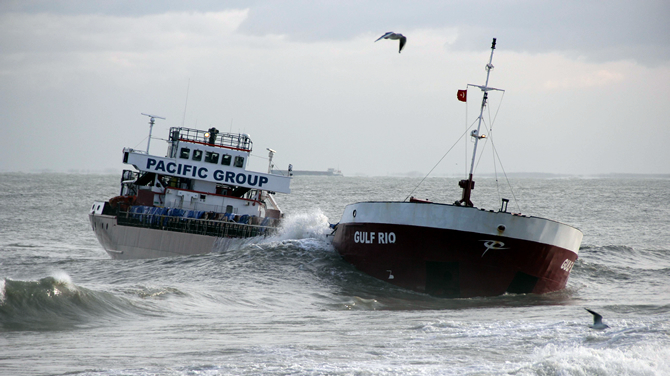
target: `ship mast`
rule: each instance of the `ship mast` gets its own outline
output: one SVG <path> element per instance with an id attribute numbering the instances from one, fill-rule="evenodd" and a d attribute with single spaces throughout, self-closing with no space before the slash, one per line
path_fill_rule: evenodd
<path id="1" fill-rule="evenodd" d="M 479 140 L 484 138 L 487 136 L 481 134 L 480 130 L 483 118 L 483 112 L 488 100 L 488 90 L 500 90 L 498 89 L 488 87 L 488 84 L 491 70 L 494 68 L 492 64 L 493 55 L 496 44 L 496 38 L 493 38 L 489 62 L 486 66 L 487 75 L 485 85 L 483 86 L 469 84 L 468 86 L 474 86 L 479 88 L 484 92 L 479 116 L 477 129 L 472 131 L 471 135 L 475 140 L 469 175 L 468 179 L 459 181 L 459 186 L 463 189 L 461 201 L 460 199 L 457 204 L 473 207 L 474 206 L 470 198 L 472 189 L 474 189 L 474 185 L 473 174 L 476 156 L 477 148 Z"/>
<path id="2" fill-rule="evenodd" d="M 163 117 L 148 114 L 142 113 L 140 114 L 142 115 L 150 117 L 150 129 L 148 138 L 147 147 L 146 153 L 149 154 L 149 150 L 152 132 L 153 127 L 155 123 L 155 119 L 160 119 L 165 120 L 165 118 Z"/>

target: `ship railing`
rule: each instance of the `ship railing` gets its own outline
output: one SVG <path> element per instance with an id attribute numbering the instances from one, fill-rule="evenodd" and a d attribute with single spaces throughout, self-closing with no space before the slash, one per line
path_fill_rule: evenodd
<path id="1" fill-rule="evenodd" d="M 200 130 L 181 127 L 170 127 L 170 141 L 175 141 L 182 140 L 191 141 L 244 150 L 251 152 L 253 145 L 253 143 L 248 135 L 244 134 L 240 134 L 223 132 L 218 132 L 215 136 L 214 142 L 211 142 L 209 131 Z"/>
<path id="2" fill-rule="evenodd" d="M 221 219 L 208 219 L 189 217 L 170 215 L 162 209 L 168 208 L 154 208 L 158 210 L 147 212 L 119 211 L 117 215 L 117 224 L 121 225 L 161 230 L 187 233 L 221 237 L 245 238 L 259 236 L 267 236 L 273 234 L 276 230 L 275 220 L 266 217 L 261 224 L 242 223 L 246 220 L 250 220 L 249 216 L 240 218 L 240 222 L 231 221 L 228 216 Z"/>
<path id="3" fill-rule="evenodd" d="M 209 212 L 214 212 L 219 213 L 226 210 L 226 208 L 229 203 L 224 201 L 220 204 L 208 204 L 200 202 L 196 200 L 189 204 L 189 206 L 185 211 L 191 210 L 195 212 L 200 212 L 204 213 Z M 231 198 L 240 200 L 244 200 L 247 204 L 261 205 L 268 206 L 262 201 L 254 200 L 245 198 L 231 197 Z M 179 199 L 172 199 L 168 198 L 165 203 L 165 205 L 172 206 L 177 206 L 181 203 Z M 228 196 L 223 199 L 225 200 L 229 196 Z"/>

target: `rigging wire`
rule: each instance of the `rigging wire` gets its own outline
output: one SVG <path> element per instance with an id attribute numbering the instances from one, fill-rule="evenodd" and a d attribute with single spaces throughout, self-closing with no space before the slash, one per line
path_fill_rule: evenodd
<path id="1" fill-rule="evenodd" d="M 498 192 L 499 200 L 502 201 L 502 197 L 501 197 L 498 177 L 497 170 L 497 164 L 499 163 L 506 182 L 514 200 L 514 204 L 516 205 L 518 212 L 521 212 L 520 206 L 510 182 L 501 159 L 498 153 L 493 140 L 493 125 L 497 118 L 503 99 L 504 99 L 505 91 L 502 91 L 502 95 L 497 109 L 493 118 L 491 121 L 491 126 L 492 127 L 488 128 L 489 136 L 491 142 L 493 154 L 494 172 L 495 172 L 496 186 Z M 490 118 L 490 110 L 489 112 L 489 120 Z M 496 162 L 496 158 L 498 162 Z"/>
<path id="2" fill-rule="evenodd" d="M 464 142 L 465 145 L 464 150 L 464 176 L 468 176 L 468 145 L 467 138 Z M 466 134 L 469 129 L 468 125 L 468 106 L 466 101 L 465 112 L 465 132 Z M 467 87 L 466 85 L 466 89 L 467 91 Z"/>
<path id="3" fill-rule="evenodd" d="M 270 160 L 268 159 L 270 158 L 263 155 L 251 154 L 250 152 L 249 156 L 252 157 L 266 160 Z"/>
<path id="4" fill-rule="evenodd" d="M 408 195 L 403 201 L 407 201 L 409 198 L 419 187 L 425 180 L 434 170 L 442 161 L 453 149 L 460 141 L 464 136 L 468 134 L 469 129 L 474 125 L 474 121 L 465 131 L 461 135 L 447 151 L 433 167 L 424 177 L 417 185 Z"/>
<path id="5" fill-rule="evenodd" d="M 519 213 L 521 212 L 520 206 L 515 194 L 503 165 L 499 155 L 498 154 L 497 149 L 493 143 L 492 141 L 492 147 L 493 151 L 499 162 L 501 166 L 502 171 L 505 177 L 505 179 L 507 183 L 514 200 L 514 202 L 516 206 Z"/>
<path id="6" fill-rule="evenodd" d="M 503 89 L 501 97 L 494 116 L 491 121 L 491 116 L 490 107 L 488 112 L 489 120 L 491 125 L 489 129 L 489 136 L 491 141 L 492 149 L 493 153 L 492 154 L 494 170 L 494 174 L 496 183 L 496 188 L 500 202 L 502 202 L 502 196 L 500 192 L 500 186 L 498 176 L 496 158 L 497 157 L 500 164 L 501 169 L 502 169 L 507 183 L 514 198 L 517 208 L 519 208 L 519 203 L 517 201 L 506 173 L 504 173 L 504 167 L 495 147 L 493 139 L 493 126 L 496 120 L 503 101 L 505 95 L 505 91 Z"/>
<path id="7" fill-rule="evenodd" d="M 133 149 L 137 148 L 140 144 L 147 140 L 148 136 L 145 137 L 133 147 Z"/>
<path id="8" fill-rule="evenodd" d="M 469 130 L 474 126 L 479 117 L 476 119 L 467 127 L 468 111 L 466 104 L 466 114 L 465 121 L 466 129 L 451 147 L 447 151 L 433 167 L 409 194 L 404 201 L 407 201 L 409 198 L 419 187 L 435 169 L 442 161 L 453 149 L 456 145 L 464 136 L 468 134 Z M 467 147 L 467 140 L 465 143 L 465 162 L 464 164 L 466 177 L 468 173 L 467 170 L 467 162 L 468 158 Z M 503 94 L 500 102 L 496 111 L 493 122 L 496 119 L 501 106 L 505 91 L 503 90 Z M 478 166 L 481 159 L 484 153 L 482 153 L 475 167 Z M 490 129 L 486 125 L 484 122 L 486 129 Z M 490 117 L 490 111 L 489 113 L 489 119 Z"/>
<path id="9" fill-rule="evenodd" d="M 492 159 L 494 171 L 494 175 L 496 186 L 496 191 L 498 195 L 499 202 L 502 202 L 502 198 L 498 176 L 496 158 L 494 150 L 492 153 Z M 491 118 L 491 113 L 490 108 L 487 108 L 487 112 L 491 126 L 487 128 L 492 147 L 492 151 L 494 149 L 493 132 L 493 127 L 495 120 L 495 116 L 493 120 Z M 499 103 L 498 110 L 500 109 L 501 103 Z M 497 111 L 496 114 L 497 117 Z M 503 94 L 504 96 L 504 91 Z"/>
<path id="10" fill-rule="evenodd" d="M 488 134 L 488 136 L 485 140 L 484 146 L 481 148 L 484 149 L 485 148 L 489 140 L 492 136 L 493 126 L 496 120 L 504 98 L 505 91 L 501 89 L 502 93 L 501 98 L 496 110 L 493 120 L 491 118 L 490 106 L 486 106 L 487 111 L 489 120 L 490 127 L 482 117 L 482 122 L 485 128 L 485 130 Z M 475 166 L 475 170 L 477 169 L 483 157 L 483 150 L 479 157 Z M 494 158 L 494 170 L 496 166 Z M 497 181 L 497 173 L 495 176 Z M 491 144 L 494 141 L 491 139 Z"/>
<path id="11" fill-rule="evenodd" d="M 484 144 L 481 148 L 481 150 L 473 171 L 476 171 L 483 157 L 485 148 L 488 143 L 488 137 L 484 139 Z M 485 128 L 485 130 L 488 134 L 488 127 L 485 122 L 482 118 L 482 122 Z"/>
<path id="12" fill-rule="evenodd" d="M 491 117 L 490 106 L 488 109 L 488 113 L 490 126 L 482 119 L 485 128 L 489 135 L 486 139 L 483 149 L 485 148 L 489 140 L 491 141 L 496 187 L 500 202 L 502 201 L 499 184 L 497 168 L 497 164 L 499 163 L 504 177 L 513 198 L 518 211 L 521 212 L 518 200 L 515 195 L 508 177 L 494 143 L 493 138 L 493 125 L 496 120 L 504 98 L 505 91 L 502 90 L 503 93 L 492 120 Z M 466 107 L 466 118 L 465 122 L 466 128 L 462 134 L 433 167 L 409 194 L 403 201 L 407 201 L 409 198 L 442 161 L 453 149 L 457 144 L 469 131 L 474 125 L 479 118 L 475 119 L 470 126 L 467 126 L 467 105 Z M 482 153 L 476 164 L 475 169 L 477 168 L 484 153 Z M 467 141 L 466 144 L 466 162 L 465 164 L 467 176 Z"/>
<path id="13" fill-rule="evenodd" d="M 477 168 L 483 157 L 483 151 L 490 139 L 492 150 L 492 154 L 494 170 L 494 175 L 496 184 L 496 188 L 499 199 L 502 203 L 502 198 L 498 176 L 497 167 L 498 163 L 499 163 L 506 182 L 518 211 L 521 212 L 519 202 L 515 195 L 508 176 L 504 168 L 493 139 L 493 124 L 496 120 L 504 97 L 504 92 L 492 121 L 490 115 L 490 109 L 488 113 L 491 126 L 488 126 L 484 121 L 484 125 L 488 133 L 488 136 L 485 143 L 475 168 Z"/>

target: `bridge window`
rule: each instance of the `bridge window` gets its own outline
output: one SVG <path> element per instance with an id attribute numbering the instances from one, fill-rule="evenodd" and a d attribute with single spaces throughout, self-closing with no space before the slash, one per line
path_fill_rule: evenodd
<path id="1" fill-rule="evenodd" d="M 205 154 L 205 162 L 212 163 L 218 163 L 219 158 L 219 154 L 214 152 L 210 152 L 208 150 Z"/>
<path id="2" fill-rule="evenodd" d="M 190 155 L 190 149 L 188 148 L 181 148 L 180 153 L 180 158 L 184 159 L 188 159 Z"/>
<path id="3" fill-rule="evenodd" d="M 244 163 L 244 157 L 238 156 L 235 157 L 234 166 L 237 167 L 243 167 Z"/>
<path id="4" fill-rule="evenodd" d="M 194 150 L 192 160 L 196 161 L 200 161 L 202 160 L 202 156 L 203 152 L 200 150 Z"/>
<path id="5" fill-rule="evenodd" d="M 226 154 L 222 156 L 221 160 L 221 164 L 224 165 L 230 166 L 232 157 L 231 156 L 231 155 Z"/>

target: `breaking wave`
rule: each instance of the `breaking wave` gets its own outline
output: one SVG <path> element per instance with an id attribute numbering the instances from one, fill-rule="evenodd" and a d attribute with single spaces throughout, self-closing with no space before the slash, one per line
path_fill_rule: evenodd
<path id="1" fill-rule="evenodd" d="M 71 328 L 88 323 L 101 317 L 112 315 L 117 316 L 126 314 L 134 309 L 129 301 L 115 297 L 112 293 L 94 291 L 75 285 L 67 274 L 61 272 L 35 281 L 19 281 L 5 278 L 0 283 L 0 328 L 7 330 L 58 330 Z"/>

